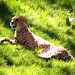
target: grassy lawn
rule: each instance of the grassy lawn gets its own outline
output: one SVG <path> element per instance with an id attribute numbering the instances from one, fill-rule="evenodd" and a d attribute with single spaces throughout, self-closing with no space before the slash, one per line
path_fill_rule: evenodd
<path id="1" fill-rule="evenodd" d="M 57 46 L 62 46 L 66 48 L 71 55 L 75 57 L 75 22 L 73 21 L 69 22 L 68 19 L 69 18 L 75 18 L 75 0 L 0 0 L 0 38 L 4 37 L 8 37 L 12 39 L 14 38 L 14 29 L 13 31 L 10 27 L 10 22 L 12 17 L 18 15 L 18 16 L 22 16 L 28 19 L 27 25 L 28 23 L 29 28 L 33 33 L 42 38 Z M 0 75 L 75 75 L 75 62 L 71 60 L 67 61 L 66 61 L 55 59 L 43 60 L 45 59 L 38 58 L 38 53 L 35 49 L 35 51 L 26 50 L 28 49 L 22 47 L 21 45 L 12 45 L 6 42 L 2 42 L 4 43 L 0 43 Z"/>

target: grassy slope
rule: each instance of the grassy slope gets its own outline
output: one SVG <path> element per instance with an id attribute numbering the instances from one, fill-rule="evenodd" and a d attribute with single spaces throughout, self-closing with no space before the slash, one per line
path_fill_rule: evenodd
<path id="1" fill-rule="evenodd" d="M 52 0 L 51 2 L 48 0 L 11 0 L 2 0 L 4 1 L 0 1 L 0 38 L 3 37 L 8 37 L 12 39 L 13 39 L 14 33 L 14 31 L 10 29 L 9 22 L 10 24 L 11 18 L 11 17 L 17 15 L 25 17 L 29 19 L 28 24 L 29 27 L 32 32 L 37 35 L 58 46 L 62 46 L 66 48 L 69 52 L 70 53 L 75 57 L 75 40 L 74 42 L 75 36 L 75 23 L 73 22 L 71 22 L 71 23 L 67 21 L 68 17 L 73 17 L 75 16 L 74 12 L 75 12 L 74 2 L 75 2 L 74 0 L 68 0 L 68 3 L 67 0 L 63 1 L 64 0 L 56 0 L 58 1 Z M 43 59 L 37 58 L 37 51 L 31 51 L 26 49 L 19 45 L 10 45 L 10 44 L 6 42 L 2 43 L 4 44 L 0 43 L 0 75 L 2 74 L 5 75 L 34 75 L 54 75 L 73 75 L 75 70 L 75 62 L 71 61 L 64 61 L 56 59 L 51 59 L 47 61 Z"/>

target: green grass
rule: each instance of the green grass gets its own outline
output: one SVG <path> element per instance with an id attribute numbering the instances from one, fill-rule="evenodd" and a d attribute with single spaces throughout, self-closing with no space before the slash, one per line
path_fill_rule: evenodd
<path id="1" fill-rule="evenodd" d="M 75 18 L 75 1 L 73 0 L 39 0 L 0 0 L 0 38 L 4 37 L 8 37 L 12 39 L 13 39 L 14 35 L 14 29 L 13 31 L 10 27 L 10 22 L 12 17 L 16 15 L 21 16 L 22 16 L 28 19 L 27 25 L 28 23 L 29 28 L 33 33 L 46 40 L 52 43 L 57 46 L 62 46 L 66 48 L 71 55 L 75 57 L 75 24 L 72 20 L 72 22 L 69 22 L 67 21 L 69 17 L 71 18 Z M 24 48 L 20 45 L 10 45 L 9 43 L 5 42 L 4 43 L 0 43 L 0 75 L 75 75 L 75 62 L 71 60 L 67 61 L 60 60 L 56 59 L 52 59 L 46 60 L 36 57 L 38 56 L 38 52 L 35 50 L 36 51 L 31 51 Z"/>

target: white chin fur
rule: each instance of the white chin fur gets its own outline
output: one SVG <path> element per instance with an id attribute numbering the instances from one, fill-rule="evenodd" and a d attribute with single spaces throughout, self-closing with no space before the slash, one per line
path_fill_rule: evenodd
<path id="1" fill-rule="evenodd" d="M 10 24 L 11 29 L 17 29 L 13 27 L 15 26 L 11 24 L 11 21 Z"/>
<path id="2" fill-rule="evenodd" d="M 14 29 L 16 28 L 13 28 L 11 25 L 11 29 Z"/>

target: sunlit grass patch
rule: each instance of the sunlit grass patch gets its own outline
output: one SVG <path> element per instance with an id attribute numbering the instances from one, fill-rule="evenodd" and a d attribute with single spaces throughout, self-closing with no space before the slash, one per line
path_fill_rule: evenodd
<path id="1" fill-rule="evenodd" d="M 8 37 L 12 39 L 13 41 L 14 37 L 14 29 L 13 31 L 10 27 L 10 22 L 12 17 L 16 15 L 21 16 L 22 16 L 28 19 L 28 21 L 27 23 L 29 28 L 32 32 L 33 33 L 42 38 L 57 46 L 62 46 L 66 48 L 71 55 L 75 57 L 75 23 L 73 21 L 71 22 L 68 21 L 68 18 L 74 18 L 75 5 L 74 0 L 68 0 L 68 3 L 67 0 L 63 1 L 63 0 L 29 0 L 1 0 L 0 3 L 0 34 L 0 38 L 4 37 Z M 64 75 L 74 75 L 75 73 L 75 62 L 71 60 L 70 61 L 66 61 L 55 59 L 51 59 L 47 60 L 39 58 L 38 59 L 38 54 L 41 53 L 41 49 L 40 51 L 31 51 L 25 48 L 20 45 L 12 45 L 6 42 L 2 42 L 4 43 L 0 43 L 0 74 L 7 75 Z"/>

